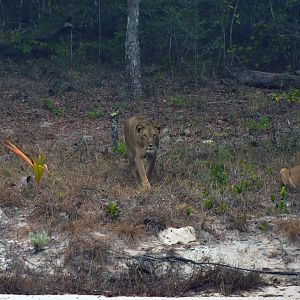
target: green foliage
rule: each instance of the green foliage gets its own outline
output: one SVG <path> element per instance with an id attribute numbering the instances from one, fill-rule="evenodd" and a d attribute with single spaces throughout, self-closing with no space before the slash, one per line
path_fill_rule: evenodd
<path id="1" fill-rule="evenodd" d="M 53 114 L 58 117 L 63 116 L 64 114 L 64 110 L 58 107 L 54 104 L 52 99 L 46 98 L 47 99 L 42 99 L 42 103 L 44 108 L 48 110 Z"/>
<path id="2" fill-rule="evenodd" d="M 110 200 L 108 204 L 107 203 L 106 212 L 111 218 L 116 218 L 118 217 L 120 213 L 119 208 L 117 203 Z"/>
<path id="3" fill-rule="evenodd" d="M 175 106 L 180 108 L 181 107 L 185 107 L 189 104 L 189 100 L 185 98 L 184 98 L 181 96 L 174 96 L 170 99 L 170 103 Z"/>
<path id="4" fill-rule="evenodd" d="M 287 186 L 282 186 L 278 192 L 278 195 L 271 194 L 271 200 L 274 204 L 276 209 L 283 213 L 290 213 L 291 210 L 290 209 L 287 205 L 286 201 L 288 197 L 288 189 L 285 187 Z"/>
<path id="5" fill-rule="evenodd" d="M 217 207 L 217 211 L 220 213 L 224 213 L 228 211 L 229 207 L 228 203 L 224 202 L 220 203 L 219 203 Z"/>
<path id="6" fill-rule="evenodd" d="M 142 61 L 149 64 L 156 82 L 163 81 L 166 70 L 173 74 L 178 71 L 182 71 L 195 77 L 199 77 L 212 67 L 216 69 L 228 64 L 242 64 L 247 68 L 284 70 L 291 71 L 299 69 L 297 58 L 300 50 L 295 45 L 299 15 L 299 1 L 291 0 L 287 1 L 273 1 L 270 14 L 270 0 L 254 1 L 239 1 L 236 10 L 234 1 L 224 0 L 209 1 L 154 0 L 140 2 L 140 19 L 141 29 L 139 34 L 140 40 Z M 66 1 L 46 1 L 42 6 L 39 1 L 28 0 L 20 3 L 16 1 L 2 1 L 2 26 L 0 30 L 1 39 L 20 54 L 33 57 L 37 55 L 44 57 L 56 56 L 63 60 L 70 60 L 72 45 L 72 53 L 73 61 L 84 60 L 98 61 L 99 49 L 102 62 L 120 65 L 124 62 L 123 50 L 126 31 L 126 1 L 101 1 L 101 30 L 99 43 L 98 18 L 99 1 L 78 0 Z M 71 32 L 63 28 L 64 20 L 69 16 L 73 16 L 72 44 L 71 40 Z"/>
<path id="7" fill-rule="evenodd" d="M 117 112 L 120 113 L 124 108 L 124 104 L 121 102 L 116 102 L 112 104 L 112 110 L 113 112 Z"/>
<path id="8" fill-rule="evenodd" d="M 121 141 L 119 141 L 117 146 L 112 147 L 112 151 L 115 153 L 124 157 L 127 157 L 127 148 L 125 142 Z"/>
<path id="9" fill-rule="evenodd" d="M 287 190 L 286 186 L 282 186 L 279 192 L 280 195 L 282 200 L 286 200 L 288 195 L 288 188 Z"/>
<path id="10" fill-rule="evenodd" d="M 211 174 L 212 180 L 216 183 L 220 185 L 226 184 L 228 181 L 229 177 L 227 173 L 223 164 L 218 164 L 212 167 Z"/>
<path id="11" fill-rule="evenodd" d="M 283 92 L 275 94 L 272 94 L 272 99 L 277 102 L 286 102 L 289 104 L 300 104 L 300 90 L 295 88 L 292 88 L 287 91 L 288 92 Z"/>
<path id="12" fill-rule="evenodd" d="M 233 192 L 237 194 L 242 194 L 244 192 L 245 188 L 245 184 L 244 180 L 242 180 L 238 183 L 233 185 L 232 188 Z"/>
<path id="13" fill-rule="evenodd" d="M 239 184 L 240 186 L 238 189 L 242 188 L 243 191 L 251 191 L 258 190 L 262 187 L 263 183 L 261 179 L 258 176 L 258 174 L 255 165 L 251 162 L 247 160 L 243 159 L 245 160 L 240 161 L 240 171 L 242 178 L 242 179 Z"/>
<path id="14" fill-rule="evenodd" d="M 30 233 L 28 237 L 31 243 L 31 244 L 34 248 L 35 252 L 41 251 L 42 250 L 48 245 L 49 241 L 49 239 L 47 233 L 44 231 L 37 233 Z"/>
<path id="15" fill-rule="evenodd" d="M 39 184 L 43 173 L 48 170 L 47 165 L 45 165 L 45 157 L 41 154 L 40 153 L 37 160 L 33 159 L 32 158 L 33 165 L 34 166 L 32 166 L 35 179 L 36 183 Z"/>
<path id="16" fill-rule="evenodd" d="M 209 197 L 201 201 L 203 209 L 206 210 L 211 210 L 213 207 L 214 200 L 213 197 Z"/>
<path id="17" fill-rule="evenodd" d="M 269 227 L 268 223 L 264 222 L 260 223 L 258 227 L 261 232 L 263 233 L 267 233 L 269 231 Z"/>
<path id="18" fill-rule="evenodd" d="M 223 159 L 229 159 L 227 158 L 231 157 L 232 153 L 231 155 L 231 150 L 227 148 L 219 147 L 216 149 L 216 153 L 218 157 L 218 158 Z"/>
<path id="19" fill-rule="evenodd" d="M 248 128 L 252 130 L 261 131 L 265 130 L 269 128 L 269 117 L 267 116 L 262 116 L 258 121 L 254 120 L 249 120 L 248 123 Z"/>
<path id="20" fill-rule="evenodd" d="M 187 219 L 192 213 L 192 207 L 190 205 L 186 204 L 185 204 L 183 209 L 184 215 Z"/>
<path id="21" fill-rule="evenodd" d="M 103 117 L 106 114 L 100 109 L 96 108 L 92 110 L 87 113 L 87 116 L 92 119 L 95 119 Z"/>

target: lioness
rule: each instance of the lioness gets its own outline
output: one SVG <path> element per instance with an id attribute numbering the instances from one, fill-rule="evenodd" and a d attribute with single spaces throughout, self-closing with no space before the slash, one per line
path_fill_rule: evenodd
<path id="1" fill-rule="evenodd" d="M 149 178 L 151 177 L 156 159 L 159 142 L 159 133 L 160 129 L 159 126 L 155 125 L 153 121 L 143 117 L 135 116 L 126 120 L 125 124 L 124 131 L 125 140 L 127 148 L 129 161 L 134 173 L 139 179 L 141 183 L 143 188 L 149 189 L 150 185 Z"/>
<path id="2" fill-rule="evenodd" d="M 300 165 L 297 165 L 292 168 L 289 169 L 285 168 L 281 169 L 280 173 L 281 177 L 282 180 L 285 185 L 289 185 L 295 188 L 300 189 Z"/>

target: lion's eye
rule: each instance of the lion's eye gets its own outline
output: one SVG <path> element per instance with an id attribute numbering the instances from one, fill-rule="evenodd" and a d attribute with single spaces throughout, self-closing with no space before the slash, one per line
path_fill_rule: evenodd
<path id="1" fill-rule="evenodd" d="M 158 137 L 157 136 L 155 133 L 153 136 L 154 139 Z"/>
<path id="2" fill-rule="evenodd" d="M 146 134 L 143 135 L 144 138 L 148 138 Z"/>

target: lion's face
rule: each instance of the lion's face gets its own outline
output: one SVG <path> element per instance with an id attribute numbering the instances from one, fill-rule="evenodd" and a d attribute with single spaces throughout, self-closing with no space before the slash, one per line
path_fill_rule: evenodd
<path id="1" fill-rule="evenodd" d="M 146 124 L 144 125 L 137 125 L 136 127 L 138 138 L 138 140 L 140 144 L 143 148 L 146 154 L 155 154 L 157 151 L 158 146 L 159 142 L 159 127 L 149 126 Z"/>

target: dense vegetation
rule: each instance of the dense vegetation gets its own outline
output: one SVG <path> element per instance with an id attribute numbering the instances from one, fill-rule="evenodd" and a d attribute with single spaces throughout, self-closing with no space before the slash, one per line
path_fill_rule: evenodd
<path id="1" fill-rule="evenodd" d="M 277 71 L 295 71 L 299 70 L 300 8 L 300 0 L 264 0 L 260 1 L 230 0 L 141 0 L 140 5 L 140 37 L 142 65 L 147 72 L 158 74 L 162 71 L 176 72 L 185 71 L 196 77 L 206 72 L 225 70 L 229 67 L 234 66 Z M 61 1 L 39 0 L 15 1 L 0 1 L 0 16 L 1 52 L 4 57 L 28 59 L 35 57 L 55 56 L 65 60 L 74 62 L 90 60 L 117 65 L 124 64 L 124 44 L 127 12 L 126 1 L 108 0 L 81 0 Z M 73 25 L 72 33 L 70 27 L 64 27 L 66 21 Z"/>

